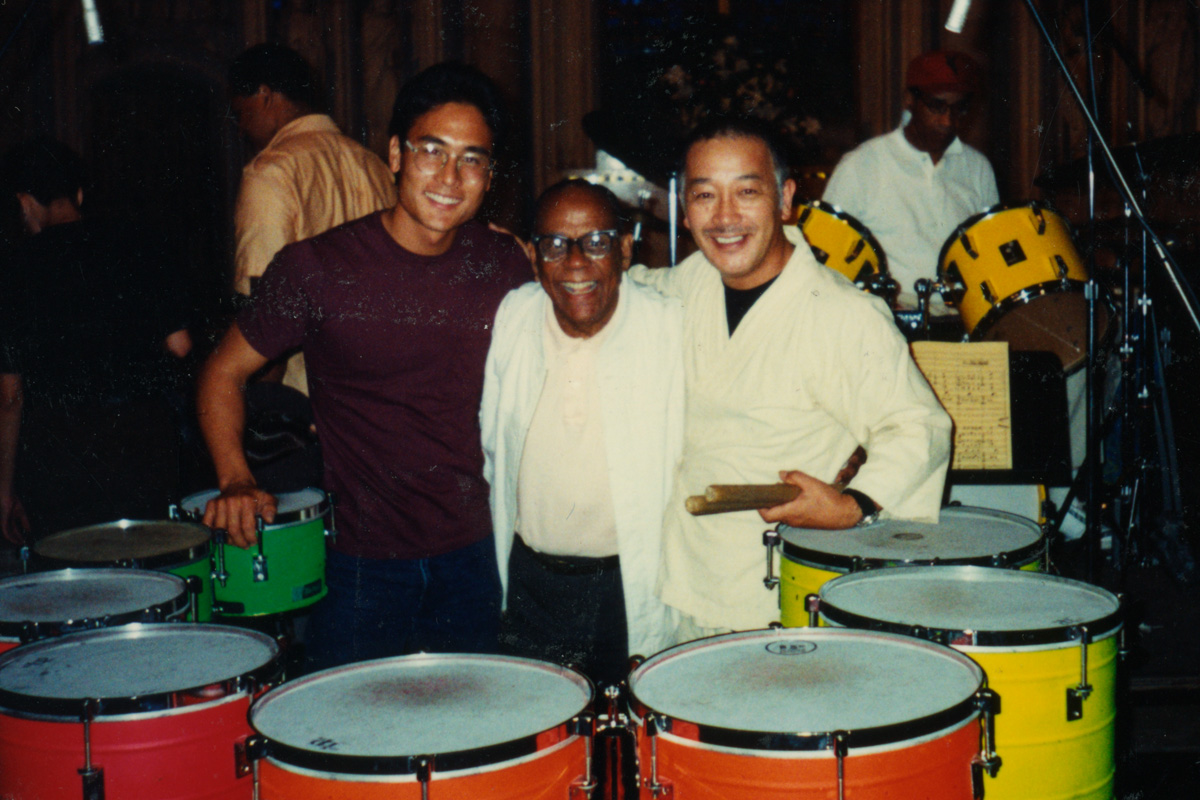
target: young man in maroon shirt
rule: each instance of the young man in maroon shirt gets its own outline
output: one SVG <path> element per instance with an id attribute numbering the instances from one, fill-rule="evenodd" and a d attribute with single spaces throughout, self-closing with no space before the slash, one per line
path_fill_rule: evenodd
<path id="1" fill-rule="evenodd" d="M 498 623 L 499 591 L 477 415 L 493 318 L 503 295 L 528 278 L 528 262 L 514 241 L 473 220 L 492 181 L 494 157 L 507 129 L 497 89 L 481 72 L 461 65 L 441 64 L 422 72 L 399 91 L 390 130 L 389 164 L 397 179 L 398 205 L 282 249 L 200 375 L 198 401 L 201 425 L 216 468 L 221 493 L 205 510 L 204 523 L 227 530 L 231 542 L 243 547 L 255 542 L 255 518 L 274 519 L 276 499 L 256 486 L 241 448 L 245 413 L 240 392 L 249 376 L 271 360 L 299 347 L 304 353 L 317 432 L 322 441 L 326 489 L 336 492 L 338 535 L 327 556 L 328 596 L 315 609 L 308 636 L 310 669 L 415 651 L 474 652 L 494 650 Z"/>

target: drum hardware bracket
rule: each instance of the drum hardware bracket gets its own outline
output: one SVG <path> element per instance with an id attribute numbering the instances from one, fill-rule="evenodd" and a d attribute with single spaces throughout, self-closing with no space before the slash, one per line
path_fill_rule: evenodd
<path id="1" fill-rule="evenodd" d="M 774 552 L 779 545 L 781 540 L 780 534 L 775 529 L 769 529 L 763 533 L 763 544 L 766 549 L 766 576 L 763 580 L 766 590 L 772 590 L 779 586 L 781 580 L 774 575 Z"/>
<path id="2" fill-rule="evenodd" d="M 326 538 L 331 542 L 336 542 L 337 534 L 337 530 L 335 517 L 336 497 L 336 492 L 331 491 L 326 494 L 328 505 L 328 517 L 329 523 L 325 533 Z"/>
<path id="3" fill-rule="evenodd" d="M 1000 713 L 1001 703 L 999 695 L 990 689 L 984 688 L 976 694 L 976 704 L 983 716 L 983 740 L 981 752 L 972 759 L 972 773 L 973 795 L 976 800 L 981 800 L 984 796 L 983 776 L 985 772 L 991 779 L 996 777 L 1003 762 L 995 751 L 995 731 L 994 718 L 996 714 Z"/>
<path id="4" fill-rule="evenodd" d="M 252 734 L 234 743 L 235 777 L 240 778 L 257 771 L 257 762 L 266 755 L 266 741 L 263 737 L 256 734 Z"/>
<path id="5" fill-rule="evenodd" d="M 213 531 L 215 543 L 215 567 L 212 573 L 212 578 L 218 581 L 222 587 L 226 586 L 229 575 L 225 568 L 224 553 L 224 548 L 227 536 L 227 532 L 223 529 L 218 528 Z"/>
<path id="6" fill-rule="evenodd" d="M 669 720 L 660 718 L 657 714 L 651 714 L 646 715 L 646 733 L 650 740 L 651 753 L 650 758 L 650 777 L 644 784 L 654 798 L 673 795 L 673 785 L 668 782 L 659 781 L 657 758 L 657 737 L 660 732 L 669 730 Z"/>
<path id="7" fill-rule="evenodd" d="M 83 727 L 84 751 L 84 766 L 78 769 L 82 785 L 82 800 L 105 800 L 105 788 L 102 768 L 97 768 L 92 764 L 91 741 L 91 724 L 98 710 L 100 701 L 90 698 L 84 701 L 80 717 Z"/>
<path id="8" fill-rule="evenodd" d="M 1086 624 L 1072 629 L 1072 634 L 1077 635 L 1080 641 L 1081 663 L 1081 677 L 1078 685 L 1067 689 L 1066 707 L 1067 721 L 1077 721 L 1083 717 L 1083 704 L 1093 691 L 1093 687 L 1088 681 L 1087 647 L 1090 643 L 1090 638 Z"/>
<path id="9" fill-rule="evenodd" d="M 989 305 L 996 306 L 998 302 L 987 280 L 980 283 L 980 291 L 984 299 Z"/>
<path id="10" fill-rule="evenodd" d="M 188 602 L 189 608 L 189 616 L 192 622 L 199 622 L 199 596 L 203 590 L 203 584 L 199 577 L 194 575 L 188 577 L 185 582 L 189 598 Z"/>
<path id="11" fill-rule="evenodd" d="M 434 768 L 434 756 L 430 755 L 423 755 L 419 756 L 414 756 L 409 758 L 409 766 L 412 773 L 414 774 L 421 785 L 421 800 L 428 800 L 429 796 L 429 786 Z"/>
<path id="12" fill-rule="evenodd" d="M 833 732 L 830 742 L 830 745 L 836 759 L 837 779 L 837 800 L 845 800 L 845 760 L 848 753 L 848 732 L 841 730 Z"/>
<path id="13" fill-rule="evenodd" d="M 585 753 L 585 766 L 584 775 L 572 783 L 569 790 L 569 797 L 573 798 L 577 795 L 581 795 L 587 800 L 591 800 L 593 794 L 598 786 L 594 773 L 594 738 L 597 731 L 597 720 L 592 714 L 584 713 L 573 718 L 570 723 L 570 730 L 572 734 L 584 737 Z"/>
<path id="14" fill-rule="evenodd" d="M 258 552 L 252 559 L 252 567 L 253 583 L 266 582 L 269 578 L 268 572 L 267 557 L 264 553 L 264 546 L 263 541 L 265 528 L 264 519 L 259 515 L 256 519 L 256 529 L 258 544 Z"/>
<path id="15" fill-rule="evenodd" d="M 1059 253 L 1054 255 L 1060 279 L 1064 285 L 1069 284 L 1069 268 L 1062 256 Z M 1087 293 L 1085 288 L 1085 298 Z"/>
<path id="16" fill-rule="evenodd" d="M 815 593 L 811 593 L 805 596 L 805 607 L 808 614 L 808 623 L 809 627 L 819 627 L 820 596 Z"/>

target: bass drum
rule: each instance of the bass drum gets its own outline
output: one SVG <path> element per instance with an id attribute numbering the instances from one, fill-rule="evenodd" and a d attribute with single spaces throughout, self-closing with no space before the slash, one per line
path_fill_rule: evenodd
<path id="1" fill-rule="evenodd" d="M 286 684 L 263 696 L 251 710 L 250 722 L 261 738 L 256 748 L 264 752 L 256 770 L 261 800 L 372 800 L 438 797 L 492 800 L 566 800 L 587 782 L 590 730 L 582 734 L 574 723 L 592 700 L 592 689 L 586 678 L 570 669 L 532 660 L 498 656 L 421 654 L 334 668 Z"/>
<path id="2" fill-rule="evenodd" d="M 975 660 L 986 672 L 990 686 L 1003 697 L 1003 712 L 996 717 L 996 736 L 1003 748 L 1004 768 L 985 784 L 986 797 L 996 800 L 1107 800 L 1113 796 L 1115 761 L 1116 665 L 1121 617 L 1120 599 L 1100 587 L 1049 575 L 975 567 L 901 567 L 841 577 L 822 586 L 819 605 L 822 618 L 834 624 L 917 636 L 946 643 Z"/>
<path id="3" fill-rule="evenodd" d="M 1087 303 L 1083 290 L 1088 278 L 1087 270 L 1074 245 L 1068 225 L 1058 214 L 1040 203 L 1014 207 L 998 206 L 963 222 L 944 244 L 939 257 L 940 282 L 951 289 L 950 301 L 959 308 L 965 329 L 975 341 L 1006 341 L 1014 351 L 1048 351 L 1056 354 L 1068 372 L 1082 367 L 1087 355 Z M 1098 340 L 1107 332 L 1110 314 L 1107 305 L 1098 302 L 1097 313 Z"/>
<path id="4" fill-rule="evenodd" d="M 972 799 L 976 769 L 995 762 L 988 735 L 981 736 L 980 707 L 989 705 L 980 668 L 969 659 L 947 648 L 908 637 L 824 628 L 737 633 L 699 640 L 664 651 L 644 663 L 630 675 L 631 713 L 637 724 L 641 796 L 645 800 L 666 796 L 702 800 L 881 800 Z"/>

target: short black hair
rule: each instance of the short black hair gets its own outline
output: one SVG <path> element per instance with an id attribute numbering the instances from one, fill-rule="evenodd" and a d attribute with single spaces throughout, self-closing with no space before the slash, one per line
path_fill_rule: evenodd
<path id="1" fill-rule="evenodd" d="M 237 97 L 247 97 L 253 95 L 262 84 L 284 95 L 294 102 L 307 108 L 316 108 L 316 85 L 311 67 L 299 53 L 283 45 L 271 43 L 264 43 L 249 48 L 236 58 L 230 66 L 228 84 L 231 95 Z"/>
<path id="2" fill-rule="evenodd" d="M 612 191 L 605 187 L 580 178 L 568 178 L 554 184 L 543 191 L 536 201 L 534 219 L 535 232 L 546 209 L 566 191 L 580 191 L 590 196 L 599 203 L 613 220 L 618 231 L 624 234 L 627 222 L 627 218 L 621 202 Z"/>
<path id="3" fill-rule="evenodd" d="M 7 194 L 23 193 L 31 195 L 40 203 L 47 206 L 56 199 L 65 198 L 74 203 L 78 191 L 84 187 L 86 172 L 82 159 L 66 145 L 47 135 L 40 135 L 14 146 L 5 154 L 0 171 L 0 179 Z"/>
<path id="4" fill-rule="evenodd" d="M 404 141 L 418 117 L 440 106 L 452 102 L 472 105 L 481 112 L 492 135 L 493 155 L 501 151 L 508 133 L 509 121 L 503 97 L 495 83 L 477 68 L 458 62 L 444 62 L 427 68 L 405 83 L 397 94 L 388 133 Z"/>
<path id="5" fill-rule="evenodd" d="M 783 183 L 789 176 L 788 161 L 784 147 L 774 129 L 766 122 L 756 117 L 728 115 L 711 115 L 702 120 L 689 134 L 684 140 L 678 162 L 678 173 L 686 182 L 686 159 L 692 147 L 699 143 L 721 138 L 753 138 L 762 141 L 769 151 L 775 176 L 777 191 L 782 198 Z"/>

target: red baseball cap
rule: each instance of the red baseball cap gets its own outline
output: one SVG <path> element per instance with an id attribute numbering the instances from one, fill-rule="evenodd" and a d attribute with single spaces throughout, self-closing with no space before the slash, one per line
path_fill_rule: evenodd
<path id="1" fill-rule="evenodd" d="M 978 69 L 976 62 L 967 54 L 954 51 L 931 51 L 918 56 L 910 62 L 907 70 L 905 86 L 932 93 L 941 92 L 954 92 L 969 93 L 975 91 Z"/>

